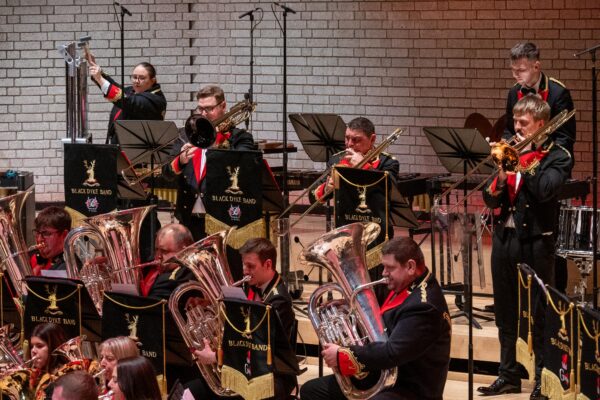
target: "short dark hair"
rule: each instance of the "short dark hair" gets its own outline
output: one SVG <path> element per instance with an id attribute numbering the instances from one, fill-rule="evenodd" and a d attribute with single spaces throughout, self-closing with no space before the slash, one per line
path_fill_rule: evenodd
<path id="1" fill-rule="evenodd" d="M 65 364 L 66 360 L 63 357 L 53 354 L 54 350 L 67 341 L 67 335 L 61 326 L 53 323 L 42 323 L 35 326 L 31 334 L 31 337 L 37 337 L 47 344 L 48 350 L 48 362 L 46 366 L 46 371 L 52 371 L 61 365 Z"/>
<path id="2" fill-rule="evenodd" d="M 147 62 L 139 62 L 134 68 L 134 69 L 139 66 L 142 66 L 148 73 L 150 78 L 155 78 L 157 73 L 156 72 L 156 68 L 151 64 Z"/>
<path id="3" fill-rule="evenodd" d="M 156 235 L 157 239 L 168 235 L 173 237 L 176 244 L 182 249 L 194 243 L 193 236 L 188 228 L 180 224 L 175 223 L 166 225 L 159 230 Z"/>
<path id="4" fill-rule="evenodd" d="M 527 58 L 530 61 L 538 61 L 540 56 L 540 52 L 538 47 L 534 43 L 530 42 L 521 42 L 512 47 L 510 53 L 510 57 L 511 61 L 516 61 L 523 58 Z"/>
<path id="5" fill-rule="evenodd" d="M 93 377 L 87 372 L 78 370 L 76 371 L 70 372 L 59 377 L 56 381 L 54 386 L 54 390 L 59 387 L 62 387 L 62 398 L 66 400 L 98 400 L 98 388 Z"/>
<path id="6" fill-rule="evenodd" d="M 411 259 L 415 261 L 419 269 L 425 268 L 424 256 L 418 244 L 410 237 L 396 237 L 385 243 L 382 249 L 382 255 L 393 255 L 395 260 L 400 264 L 404 264 Z"/>
<path id="7" fill-rule="evenodd" d="M 272 268 L 275 269 L 277 258 L 277 252 L 274 246 L 268 239 L 262 238 L 252 238 L 247 240 L 244 244 L 239 250 L 240 255 L 244 256 L 246 254 L 250 253 L 254 253 L 258 255 L 258 257 L 262 263 L 266 262 L 267 260 L 271 260 L 272 264 Z"/>
<path id="8" fill-rule="evenodd" d="M 215 97 L 217 103 L 222 103 L 225 99 L 224 92 L 219 86 L 215 85 L 207 85 L 198 90 L 196 97 L 197 101 L 202 98 Z"/>
<path id="9" fill-rule="evenodd" d="M 56 229 L 61 232 L 66 230 L 70 230 L 72 221 L 70 215 L 64 208 L 55 206 L 51 206 L 45 208 L 39 212 L 35 219 L 34 224 L 36 229 L 38 230 L 45 227 L 50 227 Z"/>
<path id="10" fill-rule="evenodd" d="M 117 364 L 117 379 L 119 387 L 126 399 L 153 400 L 161 399 L 161 394 L 156 377 L 156 373 L 152 364 L 148 359 L 142 356 L 138 356 L 120 359 Z"/>
<path id="11" fill-rule="evenodd" d="M 373 123 L 368 119 L 364 117 L 357 117 L 352 120 L 347 124 L 347 128 L 356 131 L 360 131 L 366 135 L 367 137 L 371 137 L 375 132 L 375 128 Z"/>

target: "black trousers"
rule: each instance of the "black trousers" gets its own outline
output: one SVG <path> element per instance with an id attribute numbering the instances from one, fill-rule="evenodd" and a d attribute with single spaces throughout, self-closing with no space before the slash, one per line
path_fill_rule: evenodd
<path id="1" fill-rule="evenodd" d="M 300 396 L 302 400 L 345 400 L 346 398 L 340 388 L 334 375 L 330 375 L 310 380 L 303 385 L 300 390 Z M 380 392 L 370 399 L 377 400 L 418 400 L 414 395 L 404 394 L 397 392 L 390 390 Z"/>
<path id="2" fill-rule="evenodd" d="M 520 241 L 514 229 L 497 229 L 493 238 L 491 261 L 495 310 L 495 321 L 498 328 L 501 353 L 499 371 L 499 377 L 514 385 L 520 385 L 521 370 L 516 361 L 516 349 L 518 318 L 519 314 L 518 305 L 518 263 L 524 263 L 533 268 L 539 278 L 546 284 L 554 285 L 554 238 L 550 236 L 539 236 L 535 238 Z M 533 329 L 534 333 L 533 341 L 536 364 L 535 381 L 540 380 L 543 363 L 543 342 L 546 302 L 545 294 L 538 284 L 533 283 L 532 288 L 532 303 Z"/>

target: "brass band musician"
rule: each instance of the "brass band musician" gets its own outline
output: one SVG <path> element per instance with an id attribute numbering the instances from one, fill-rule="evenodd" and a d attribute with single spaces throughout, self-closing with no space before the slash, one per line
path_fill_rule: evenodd
<path id="1" fill-rule="evenodd" d="M 66 265 L 63 256 L 64 241 L 71 227 L 71 216 L 61 207 L 52 206 L 41 210 L 35 219 L 35 235 L 36 243 L 39 247 L 31 256 L 30 262 L 35 276 L 40 276 L 44 270 L 66 270 Z"/>
<path id="2" fill-rule="evenodd" d="M 201 149 L 189 143 L 178 143 L 172 150 L 172 155 L 178 155 L 172 162 L 163 168 L 163 173 L 167 179 L 177 179 L 178 188 L 175 214 L 179 222 L 186 226 L 191 231 L 195 241 L 199 240 L 205 236 L 205 210 L 202 197 L 206 190 L 206 183 L 204 179 L 206 171 L 206 149 Z M 210 121 L 215 121 L 225 115 L 227 106 L 223 90 L 217 85 L 209 85 L 200 89 L 196 94 L 197 106 L 193 112 L 202 115 Z M 254 141 L 250 133 L 242 129 L 233 128 L 228 132 L 218 132 L 213 147 L 226 148 L 236 150 L 254 150 Z"/>

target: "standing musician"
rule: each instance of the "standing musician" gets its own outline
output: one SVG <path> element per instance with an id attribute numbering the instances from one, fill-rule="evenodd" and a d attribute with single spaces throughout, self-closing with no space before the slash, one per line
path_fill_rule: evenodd
<path id="1" fill-rule="evenodd" d="M 383 274 L 388 280 L 388 288 L 392 291 L 380 309 L 389 339 L 385 342 L 374 342 L 361 346 L 341 347 L 332 343 L 325 344 L 322 354 L 327 365 L 344 376 L 359 376 L 365 373 L 369 373 L 363 380 L 378 379 L 377 372 L 385 369 L 398 368 L 397 379 L 393 387 L 379 392 L 371 399 L 442 399 L 443 391 L 448 371 L 450 356 L 451 324 L 446 302 L 438 282 L 425 265 L 423 254 L 414 239 L 404 237 L 392 239 L 383 246 L 382 254 Z M 332 400 L 345 398 L 334 376 L 329 375 L 308 381 L 301 387 L 301 398 L 313 400 Z"/>
<path id="2" fill-rule="evenodd" d="M 251 276 L 250 280 L 244 284 L 244 290 L 249 300 L 259 301 L 272 306 L 277 313 L 284 331 L 291 343 L 295 343 L 295 338 L 291 337 L 295 320 L 291 297 L 283 280 L 275 268 L 277 255 L 275 247 L 269 240 L 262 238 L 254 238 L 248 240 L 239 250 L 242 257 L 244 276 Z M 297 383 L 297 379 L 295 375 L 278 374 L 275 370 L 275 399 L 287 399 Z M 211 391 L 202 378 L 189 383 L 188 388 L 196 399 L 221 399 Z M 202 350 L 195 349 L 192 354 L 204 364 L 212 364 L 217 362 L 215 352 L 211 350 L 208 339 L 204 339 L 204 346 Z M 290 365 L 297 364 L 297 360 L 288 360 Z"/>
<path id="3" fill-rule="evenodd" d="M 498 165 L 498 176 L 482 190 L 485 204 L 492 209 L 501 208 L 493 236 L 491 260 L 496 323 L 498 327 L 501 350 L 499 376 L 490 386 L 481 387 L 477 390 L 485 395 L 495 395 L 507 393 L 517 393 L 521 391 L 520 370 L 516 361 L 516 349 L 518 314 L 518 263 L 525 263 L 531 266 L 544 283 L 553 285 L 554 273 L 555 223 L 559 209 L 557 197 L 558 191 L 569 175 L 572 163 L 571 154 L 551 138 L 542 138 L 543 143 L 534 143 L 535 148 L 528 148 L 521 152 L 516 172 L 508 172 L 502 164 Z M 518 141 L 524 140 L 543 126 L 549 120 L 551 111 L 549 104 L 537 96 L 530 95 L 519 100 L 512 110 Z M 542 399 L 540 379 L 543 363 L 543 338 L 545 314 L 545 295 L 538 285 L 533 285 L 531 311 L 533 315 L 534 347 L 536 366 L 535 387 L 531 395 L 532 400 Z"/>
<path id="4" fill-rule="evenodd" d="M 169 164 L 163 168 L 163 173 L 168 180 L 177 178 L 178 188 L 176 210 L 175 214 L 180 223 L 184 224 L 191 231 L 195 241 L 202 239 L 205 235 L 205 209 L 201 199 L 206 190 L 206 184 L 204 179 L 206 172 L 206 149 L 201 149 L 189 143 L 180 144 L 172 148 L 172 155 L 179 155 Z M 223 116 L 226 112 L 226 105 L 224 92 L 219 86 L 209 85 L 200 89 L 196 94 L 197 106 L 192 113 L 202 115 L 211 122 L 215 121 Z M 250 133 L 241 129 L 234 128 L 229 132 L 218 132 L 213 148 L 226 148 L 234 150 L 255 150 L 254 142 Z"/>
<path id="5" fill-rule="evenodd" d="M 141 283 L 141 292 L 143 296 L 147 296 L 156 297 L 168 300 L 174 289 L 181 284 L 194 279 L 194 276 L 191 270 L 175 263 L 165 263 L 165 261 L 175 255 L 186 247 L 194 243 L 191 233 L 186 227 L 180 224 L 170 224 L 161 228 L 157 233 L 155 241 L 155 260 L 160 261 L 160 265 L 151 266 L 149 271 L 146 272 Z"/>
<path id="6" fill-rule="evenodd" d="M 43 270 L 66 270 L 66 265 L 63 255 L 64 241 L 71 228 L 71 216 L 61 207 L 52 206 L 42 209 L 34 220 L 36 245 L 40 246 L 31 256 L 30 262 L 32 266 L 34 276 L 40 276 Z"/>
<path id="7" fill-rule="evenodd" d="M 89 65 L 89 70 L 92 80 L 100 87 L 105 98 L 113 104 L 108 125 L 107 143 L 118 144 L 114 125 L 116 120 L 164 120 L 167 105 L 167 101 L 156 78 L 156 70 L 152 64 L 145 62 L 141 62 L 135 66 L 131 75 L 132 86 L 127 86 L 124 90 L 109 75 L 105 74 L 91 55 L 88 59 Z"/>

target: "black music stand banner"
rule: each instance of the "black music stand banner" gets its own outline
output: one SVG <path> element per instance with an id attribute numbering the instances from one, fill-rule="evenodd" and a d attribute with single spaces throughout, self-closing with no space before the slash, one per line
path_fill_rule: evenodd
<path id="1" fill-rule="evenodd" d="M 389 181 L 388 174 L 384 172 L 341 167 L 334 169 L 334 182 L 335 226 L 338 227 L 356 222 L 375 222 L 381 227 L 381 231 L 374 243 L 381 243 L 388 238 L 388 229 L 393 229 L 389 222 Z"/>
<path id="2" fill-rule="evenodd" d="M 521 265 L 518 271 L 518 319 L 518 331 L 516 347 L 516 360 L 525 367 L 529 376 L 529 381 L 533 381 L 535 376 L 535 355 L 533 349 L 533 319 L 531 313 L 531 290 L 532 284 L 538 284 L 533 282 L 534 274 L 532 270 L 527 266 Z"/>
<path id="3" fill-rule="evenodd" d="M 75 337 L 81 335 L 81 295 L 82 285 L 70 280 L 62 279 L 35 277 L 26 277 L 26 282 L 28 294 L 25 303 L 24 326 L 25 337 L 29 338 L 35 326 L 41 323 L 53 323 L 62 327 L 69 338 Z"/>
<path id="4" fill-rule="evenodd" d="M 583 395 L 588 399 L 597 399 L 600 395 L 600 359 L 599 347 L 600 327 L 600 313 L 590 308 L 586 308 L 578 307 L 579 327 L 579 342 L 580 346 L 579 351 L 581 363 L 578 363 L 577 384 L 579 389 L 578 400 Z"/>
<path id="5" fill-rule="evenodd" d="M 144 297 L 112 292 L 105 292 L 103 301 L 102 334 L 103 340 L 117 336 L 127 336 L 139 344 L 141 354 L 151 361 L 158 374 L 166 381 L 165 336 L 165 311 L 166 301 L 151 297 Z"/>
<path id="6" fill-rule="evenodd" d="M 550 286 L 546 286 L 548 290 L 547 294 L 548 302 L 546 313 L 544 341 L 544 368 L 542 372 L 542 393 L 551 398 L 566 398 L 567 394 L 574 397 L 576 389 L 575 374 L 576 369 L 578 344 L 577 339 L 577 316 L 574 305 L 568 298 Z"/>
<path id="7" fill-rule="evenodd" d="M 88 217 L 106 213 L 116 209 L 117 203 L 117 177 L 116 173 L 118 146 L 112 145 L 65 143 L 64 150 L 64 169 L 65 205 L 70 208 Z"/>
<path id="8" fill-rule="evenodd" d="M 246 400 L 258 400 L 274 396 L 273 353 L 272 345 L 275 339 L 274 318 L 276 312 L 270 307 L 262 303 L 238 299 L 223 299 L 220 315 L 224 328 L 221 346 L 223 352 L 221 377 L 222 385 L 231 389 L 240 395 Z"/>
<path id="9" fill-rule="evenodd" d="M 238 227 L 230 237 L 229 244 L 234 248 L 239 248 L 248 239 L 254 237 L 265 237 L 265 230 L 262 218 L 262 189 L 261 180 L 263 164 L 261 152 L 209 149 L 206 155 L 206 193 L 203 200 L 206 211 L 206 231 L 209 235 L 233 226 Z"/>

